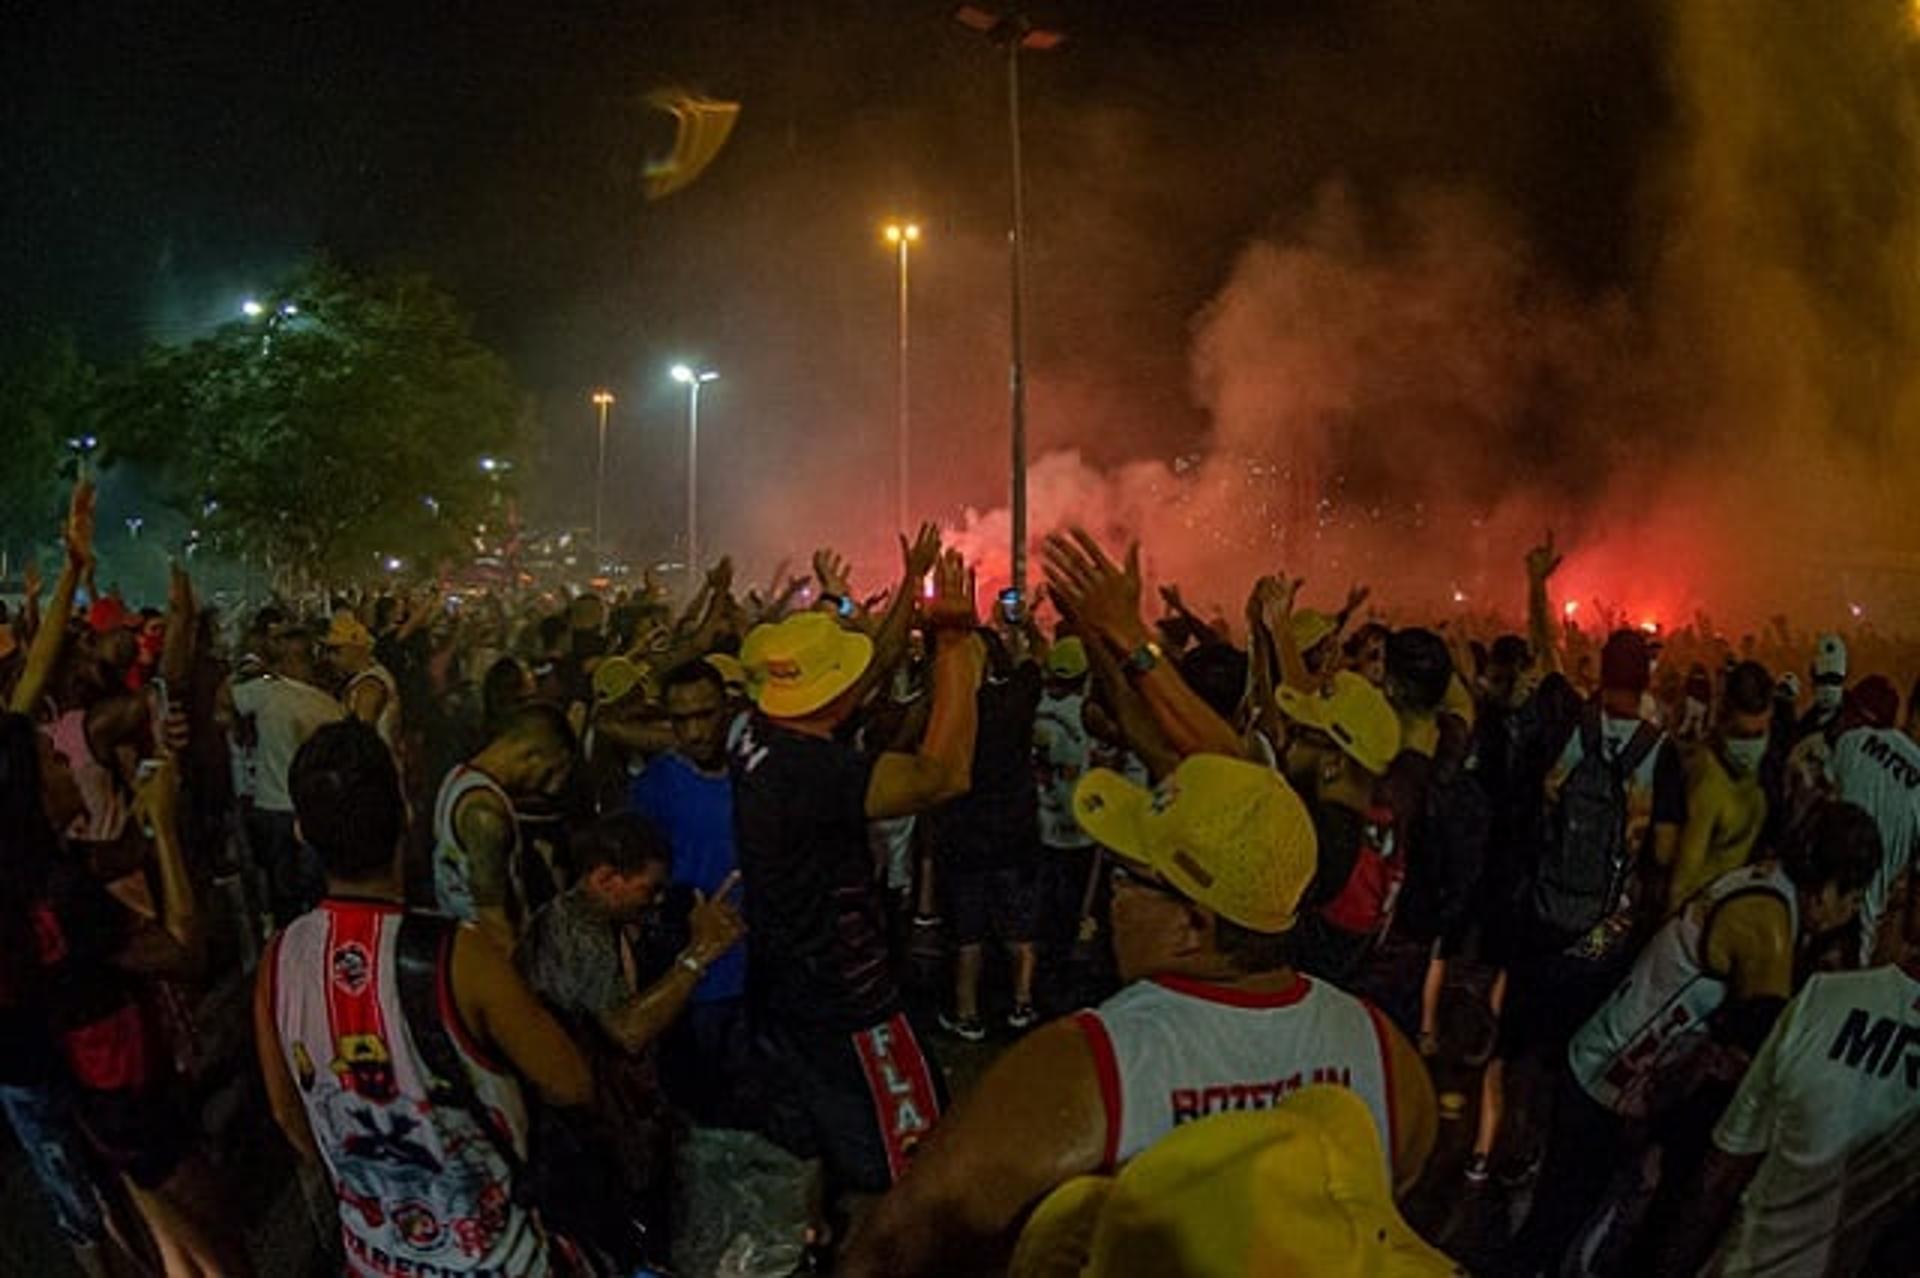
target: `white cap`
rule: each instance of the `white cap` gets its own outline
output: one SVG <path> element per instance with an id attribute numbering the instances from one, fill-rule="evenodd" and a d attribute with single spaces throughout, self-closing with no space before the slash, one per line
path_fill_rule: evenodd
<path id="1" fill-rule="evenodd" d="M 1843 678 L 1847 675 L 1847 651 L 1845 643 L 1839 635 L 1830 633 L 1819 636 L 1811 672 L 1817 679 L 1823 676 Z"/>

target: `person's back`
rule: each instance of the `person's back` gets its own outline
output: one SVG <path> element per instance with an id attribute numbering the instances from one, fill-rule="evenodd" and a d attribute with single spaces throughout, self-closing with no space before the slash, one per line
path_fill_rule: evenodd
<path id="1" fill-rule="evenodd" d="M 554 1243 L 515 1184 L 527 1151 L 528 1110 L 520 1079 L 533 1083 L 549 1103 L 575 1106 L 592 1095 L 586 1060 L 518 976 L 504 951 L 473 928 L 404 909 L 399 861 L 406 817 L 392 754 L 368 725 L 351 720 L 320 729 L 295 758 L 290 780 L 302 833 L 326 863 L 327 897 L 275 937 L 256 982 L 253 1028 L 273 1116 L 295 1148 L 321 1163 L 334 1186 L 350 1274 L 545 1274 Z"/>
<path id="2" fill-rule="evenodd" d="M 1391 1092 L 1389 1032 L 1379 1011 L 1325 982 L 1298 977 L 1292 987 L 1270 993 L 1253 993 L 1210 982 L 1163 976 L 1134 983 L 1098 1008 L 1076 1017 L 1104 1077 L 1115 1080 L 1106 1100 L 1108 1119 L 1107 1164 L 1122 1164 L 1180 1125 L 1226 1111 L 1271 1108 L 1302 1087 L 1327 1083 L 1352 1089 L 1366 1102 L 1390 1150 L 1398 1146 Z"/>
<path id="3" fill-rule="evenodd" d="M 1911 964 L 1814 976 L 1783 1014 L 1715 1133 L 1715 1144 L 1731 1155 L 1763 1156 L 1709 1272 L 1720 1275 L 1810 1275 L 1859 1273 L 1886 1217 L 1903 1206 L 1911 1212 L 1920 1188 L 1920 983 L 1920 965 Z"/>
<path id="4" fill-rule="evenodd" d="M 1885 916 L 1897 882 L 1912 864 L 1916 843 L 1920 843 L 1920 745 L 1903 732 L 1890 728 L 1862 727 L 1843 733 L 1835 744 L 1828 764 L 1837 797 L 1866 809 L 1881 830 L 1884 857 L 1881 870 L 1869 885 L 1861 907 L 1862 959 L 1870 959 L 1881 919 Z"/>
<path id="5" fill-rule="evenodd" d="M 537 1220 L 514 1199 L 514 1168 L 496 1142 L 503 1138 L 524 1159 L 528 1116 L 520 1084 L 504 1067 L 479 1053 L 456 1008 L 441 1011 L 478 1099 L 500 1128 L 490 1136 L 473 1112 L 431 1100 L 426 1063 L 413 1039 L 400 997 L 395 950 L 406 912 L 398 903 L 329 899 L 285 928 L 273 947 L 274 1018 L 315 1141 L 336 1191 L 350 1269 L 374 1272 L 486 1272 L 538 1275 L 546 1272 L 548 1242 Z M 451 984 L 443 966 L 441 988 Z"/>

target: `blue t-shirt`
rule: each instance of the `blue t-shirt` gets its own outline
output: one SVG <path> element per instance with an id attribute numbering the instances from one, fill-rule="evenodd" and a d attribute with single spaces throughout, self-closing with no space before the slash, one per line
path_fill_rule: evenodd
<path id="1" fill-rule="evenodd" d="M 732 780 L 728 774 L 706 775 L 676 752 L 655 758 L 633 782 L 629 796 L 633 808 L 653 821 L 669 841 L 672 851 L 672 881 L 711 895 L 736 867 Z M 693 1002 L 704 1003 L 744 996 L 746 980 L 746 949 L 738 945 L 713 963 L 693 993 Z"/>

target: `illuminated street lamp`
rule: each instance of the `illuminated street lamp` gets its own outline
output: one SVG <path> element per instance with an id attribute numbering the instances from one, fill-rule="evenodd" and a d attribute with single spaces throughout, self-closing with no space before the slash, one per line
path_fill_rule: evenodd
<path id="1" fill-rule="evenodd" d="M 704 368 L 697 369 L 685 364 L 676 364 L 670 371 L 674 380 L 686 386 L 688 394 L 687 422 L 688 426 L 688 468 L 686 514 L 687 518 L 686 541 L 686 563 L 691 589 L 696 589 L 699 573 L 697 499 L 697 458 L 699 403 L 701 387 L 719 379 L 718 371 Z"/>
<path id="2" fill-rule="evenodd" d="M 1027 534 L 1026 436 L 1023 353 L 1023 316 L 1024 272 L 1022 245 L 1024 233 L 1023 176 L 1021 136 L 1019 56 L 1022 51 L 1045 51 L 1057 48 L 1067 38 L 1059 31 L 1037 27 L 1018 7 L 996 11 L 965 3 L 954 11 L 954 19 L 1007 51 L 1011 187 L 1009 244 L 1011 287 L 1010 317 L 1011 521 L 1012 585 L 1023 596 L 1026 588 Z"/>
<path id="3" fill-rule="evenodd" d="M 921 230 L 917 223 L 890 222 L 884 229 L 885 238 L 897 251 L 898 332 L 897 407 L 897 529 L 903 533 L 908 530 L 910 513 L 910 393 L 909 262 L 910 246 L 920 240 Z"/>
<path id="4" fill-rule="evenodd" d="M 598 425 L 598 441 L 595 486 L 594 537 L 596 553 L 604 560 L 605 546 L 603 532 L 604 500 L 604 486 L 608 422 L 610 409 L 616 398 L 607 390 L 601 389 L 592 393 L 591 400 L 597 409 Z"/>
<path id="5" fill-rule="evenodd" d="M 76 477 L 85 478 L 89 474 L 90 459 L 99 447 L 99 441 L 96 435 L 88 433 L 67 438 L 67 448 L 75 457 Z"/>
<path id="6" fill-rule="evenodd" d="M 265 311 L 264 305 L 256 299 L 248 298 L 242 304 L 241 309 L 244 316 L 250 319 L 256 319 L 261 317 Z"/>

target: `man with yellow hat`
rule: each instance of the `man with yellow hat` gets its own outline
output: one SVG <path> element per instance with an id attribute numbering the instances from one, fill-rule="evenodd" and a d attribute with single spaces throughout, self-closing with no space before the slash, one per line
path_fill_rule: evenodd
<path id="1" fill-rule="evenodd" d="M 943 1127 L 912 1172 L 880 1205 L 853 1240 L 845 1273 L 909 1275 L 934 1270 L 951 1255 L 977 1264 L 1043 1195 L 1073 1178 L 1122 1166 L 1188 1123 L 1231 1111 L 1271 1109 L 1302 1088 L 1327 1082 L 1353 1091 L 1387 1141 L 1374 1173 L 1406 1187 L 1416 1179 L 1434 1143 L 1437 1124 L 1431 1083 L 1415 1050 L 1375 1009 L 1327 984 L 1308 979 L 1293 969 L 1290 933 L 1316 867 L 1314 825 L 1301 798 L 1272 770 L 1237 759 L 1198 753 L 1151 792 L 1103 769 L 1089 773 L 1076 790 L 1075 811 L 1083 827 L 1114 856 L 1113 936 L 1122 977 L 1134 983 L 1097 1009 L 1055 1022 L 1011 1048 Z"/>
<path id="2" fill-rule="evenodd" d="M 1344 983 L 1352 978 L 1390 925 L 1406 864 L 1397 847 L 1394 814 L 1380 799 L 1381 782 L 1401 748 L 1400 722 L 1385 695 L 1359 674 L 1343 670 L 1316 689 L 1279 688 L 1276 701 L 1287 724 L 1287 740 L 1281 763 L 1289 779 L 1310 804 L 1319 847 L 1318 873 L 1307 897 L 1308 908 L 1296 952 L 1300 961 L 1316 974 Z"/>
<path id="3" fill-rule="evenodd" d="M 401 705 L 398 685 L 394 675 L 375 659 L 375 637 L 351 610 L 343 608 L 336 612 L 320 643 L 330 665 L 345 680 L 338 697 L 354 717 L 374 728 L 390 751 L 398 748 L 401 723 Z"/>
<path id="4" fill-rule="evenodd" d="M 936 590 L 924 610 L 936 644 L 929 723 L 917 753 L 863 754 L 842 730 L 859 709 L 874 656 L 875 643 L 828 612 L 810 610 L 750 633 L 740 654 L 756 692 L 757 710 L 732 745 L 736 844 L 750 924 L 749 991 L 767 1054 L 772 1135 L 796 1154 L 824 1156 L 833 1190 L 876 1193 L 896 1181 L 944 1107 L 943 1080 L 905 1014 L 892 971 L 882 894 L 868 842 L 868 822 L 922 812 L 969 790 L 978 723 L 976 701 L 984 654 L 976 637 L 970 574 L 957 552 L 948 551 L 935 568 Z M 930 528 L 906 554 L 898 606 L 911 606 L 940 543 Z"/>

